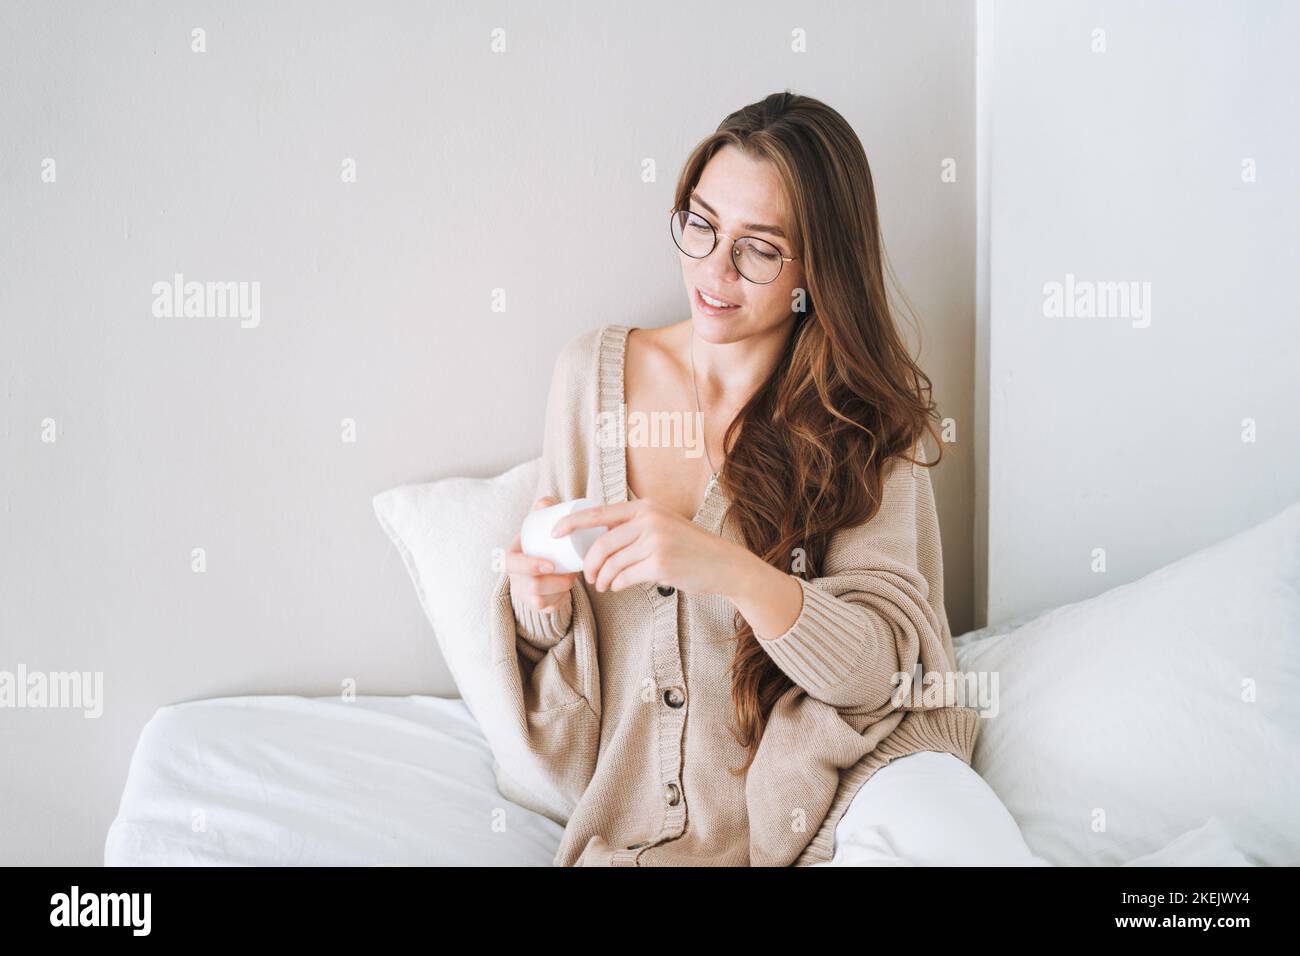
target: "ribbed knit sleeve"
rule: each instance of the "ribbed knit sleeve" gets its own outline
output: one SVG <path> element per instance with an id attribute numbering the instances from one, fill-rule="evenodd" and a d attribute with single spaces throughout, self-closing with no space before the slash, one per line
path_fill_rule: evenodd
<path id="1" fill-rule="evenodd" d="M 602 706 L 596 618 L 581 578 L 576 579 L 567 600 L 552 612 L 538 612 L 513 594 L 508 573 L 501 574 L 490 605 L 489 640 L 495 677 L 505 694 L 503 712 L 494 716 L 494 754 L 504 770 L 503 777 L 522 786 L 544 780 L 551 791 L 563 798 L 563 806 L 556 807 L 559 818 L 566 818 L 592 779 L 599 750 Z M 534 498 L 549 496 L 561 501 L 586 496 L 592 414 L 589 397 L 594 394 L 595 333 L 586 333 L 570 341 L 561 351 L 554 365 L 546 404 L 540 474 Z M 510 793 L 511 799 L 553 816 L 541 804 L 533 805 L 526 789 Z"/>
<path id="2" fill-rule="evenodd" d="M 534 793 L 514 790 L 507 794 L 514 801 L 560 820 L 566 820 L 593 776 L 599 751 L 601 700 L 596 651 L 596 621 L 584 593 L 566 632 L 545 650 L 520 637 L 509 593 L 509 575 L 501 574 L 491 609 L 488 638 L 492 654 L 493 672 L 502 692 L 500 712 L 493 715 L 493 751 L 508 780 L 529 783 L 545 780 L 547 789 L 560 798 L 563 804 L 533 803 Z"/>
<path id="3" fill-rule="evenodd" d="M 584 496 L 586 491 L 573 486 L 574 470 L 582 468 L 586 431 L 590 426 L 581 401 L 583 365 L 590 363 L 594 343 L 591 334 L 573 339 L 562 349 L 553 366 L 544 415 L 541 466 L 534 501 L 546 496 L 561 501 Z M 511 592 L 511 604 L 520 641 L 533 649 L 545 651 L 554 647 L 571 631 L 573 614 L 573 592 L 554 610 L 547 612 L 537 611 Z M 573 587 L 581 586 L 576 580 Z"/>
<path id="4" fill-rule="evenodd" d="M 572 592 L 556 608 L 546 611 L 538 611 L 511 591 L 511 602 L 519 638 L 537 650 L 546 651 L 556 646 L 569 632 L 572 626 L 573 610 Z"/>
<path id="5" fill-rule="evenodd" d="M 836 824 L 864 782 L 888 761 L 921 750 L 950 752 L 969 764 L 979 726 L 978 711 L 943 700 L 894 697 L 901 673 L 911 682 L 919 665 L 925 676 L 957 670 L 943 598 L 943 574 L 938 520 L 927 466 L 896 457 L 886 464 L 881 507 L 868 522 L 836 532 L 828 552 L 824 575 L 801 583 L 804 605 L 788 632 L 759 643 L 794 683 L 772 706 L 746 784 L 751 866 L 776 866 L 825 861 L 833 856 Z M 805 820 L 820 821 L 813 832 L 802 827 Z"/>
<path id="6" fill-rule="evenodd" d="M 803 591 L 803 609 L 789 630 L 780 636 L 758 641 L 777 665 L 813 698 L 839 708 L 885 708 L 899 683 L 898 673 L 911 674 L 920 659 L 928 669 L 943 661 L 947 670 L 956 667 L 943 602 L 942 559 L 939 530 L 928 469 L 897 457 L 886 465 L 881 506 L 872 520 L 837 533 L 827 554 L 827 575 L 810 580 L 798 579 Z"/>
<path id="7" fill-rule="evenodd" d="M 597 627 L 587 594 L 571 592 L 570 602 L 578 606 L 565 613 L 563 630 L 558 620 L 552 621 L 516 601 L 510 591 L 508 575 L 502 574 L 498 586 L 496 602 L 500 610 L 499 619 L 514 625 L 493 636 L 495 662 L 509 671 L 512 683 L 517 676 L 524 691 L 523 702 L 527 714 L 538 715 L 569 707 L 581 701 L 586 711 L 600 714 L 600 683 L 596 635 Z M 531 630 L 525 634 L 521 616 Z"/>

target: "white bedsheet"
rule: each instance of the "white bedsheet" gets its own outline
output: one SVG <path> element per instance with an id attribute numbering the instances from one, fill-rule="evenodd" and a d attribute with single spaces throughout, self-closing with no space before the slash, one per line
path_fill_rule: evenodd
<path id="1" fill-rule="evenodd" d="M 551 865 L 564 830 L 557 823 L 505 799 L 497 789 L 490 749 L 462 700 L 427 697 L 361 697 L 349 704 L 335 697 L 245 696 L 184 703 L 160 709 L 143 729 L 132 759 L 119 811 L 105 839 L 105 866 L 250 865 Z M 869 794 L 870 781 L 858 798 L 866 801 L 856 814 L 852 806 L 837 834 L 839 866 L 898 865 L 862 853 L 872 834 L 852 832 L 857 822 L 868 832 L 885 820 L 891 833 L 926 832 L 909 814 L 926 813 L 924 801 L 893 801 L 883 789 Z M 1157 852 L 1126 865 L 1229 866 L 1248 864 L 1215 819 Z M 903 865 L 928 865 L 931 861 L 894 848 Z M 923 758 L 910 765 L 914 771 L 927 767 Z M 913 758 L 895 761 L 895 774 Z"/>
<path id="2" fill-rule="evenodd" d="M 105 865 L 504 865 L 549 866 L 560 843 L 562 826 L 506 800 L 497 790 L 488 745 L 461 700 L 429 697 L 359 697 L 349 704 L 336 697 L 246 696 L 184 703 L 160 709 L 141 732 L 118 813 L 105 839 Z"/>

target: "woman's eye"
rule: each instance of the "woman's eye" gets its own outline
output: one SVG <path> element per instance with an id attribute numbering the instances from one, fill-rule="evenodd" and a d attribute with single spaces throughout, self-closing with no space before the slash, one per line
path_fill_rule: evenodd
<path id="1" fill-rule="evenodd" d="M 710 231 L 710 227 L 706 224 L 698 222 L 692 222 L 687 225 L 697 231 L 704 232 Z"/>

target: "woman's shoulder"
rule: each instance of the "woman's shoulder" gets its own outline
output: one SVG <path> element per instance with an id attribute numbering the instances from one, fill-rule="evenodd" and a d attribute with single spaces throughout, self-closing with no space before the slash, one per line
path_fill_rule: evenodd
<path id="1" fill-rule="evenodd" d="M 882 483 L 885 498 L 904 496 L 922 500 L 923 507 L 934 508 L 933 488 L 929 472 L 936 466 L 935 460 L 929 456 L 923 441 L 918 439 L 908 452 L 898 451 L 884 465 L 882 472 Z"/>
<path id="2" fill-rule="evenodd" d="M 832 536 L 831 547 L 839 562 L 847 561 L 852 564 L 863 556 L 862 548 L 872 549 L 884 545 L 910 550 L 915 547 L 917 536 L 923 538 L 922 547 L 929 547 L 932 541 L 937 548 L 938 522 L 937 508 L 929 472 L 933 465 L 922 442 L 918 441 L 909 452 L 895 452 L 881 466 L 881 500 L 872 517 L 863 523 L 837 529 Z"/>
<path id="3" fill-rule="evenodd" d="M 602 354 L 602 349 L 622 335 L 626 335 L 628 326 L 613 324 L 605 324 L 583 330 L 566 341 L 559 351 L 556 361 L 557 371 L 561 369 L 567 374 L 579 374 L 585 371 L 594 371 L 601 362 L 612 357 L 608 354 Z"/>
<path id="4" fill-rule="evenodd" d="M 689 325 L 689 319 L 671 325 L 660 327 L 633 326 L 621 323 L 608 323 L 587 329 L 571 337 L 562 347 L 558 358 L 571 367 L 578 366 L 596 367 L 602 362 L 617 362 L 621 349 L 626 349 L 629 333 L 635 330 L 640 349 L 649 351 L 652 355 L 657 352 L 671 357 L 673 341 L 684 341 L 681 330 Z"/>

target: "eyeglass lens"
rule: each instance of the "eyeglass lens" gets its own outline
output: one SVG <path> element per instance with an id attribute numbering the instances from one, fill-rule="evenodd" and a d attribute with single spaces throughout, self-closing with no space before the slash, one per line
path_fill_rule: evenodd
<path id="1" fill-rule="evenodd" d="M 753 282 L 764 283 L 773 281 L 781 271 L 783 260 L 779 249 L 772 244 L 758 237 L 741 237 L 735 241 L 732 250 L 732 259 L 741 275 Z M 718 236 L 711 223 L 702 217 L 688 210 L 680 210 L 672 215 L 672 229 L 674 241 L 682 252 L 694 258 L 703 258 L 709 255 L 717 244 Z"/>

